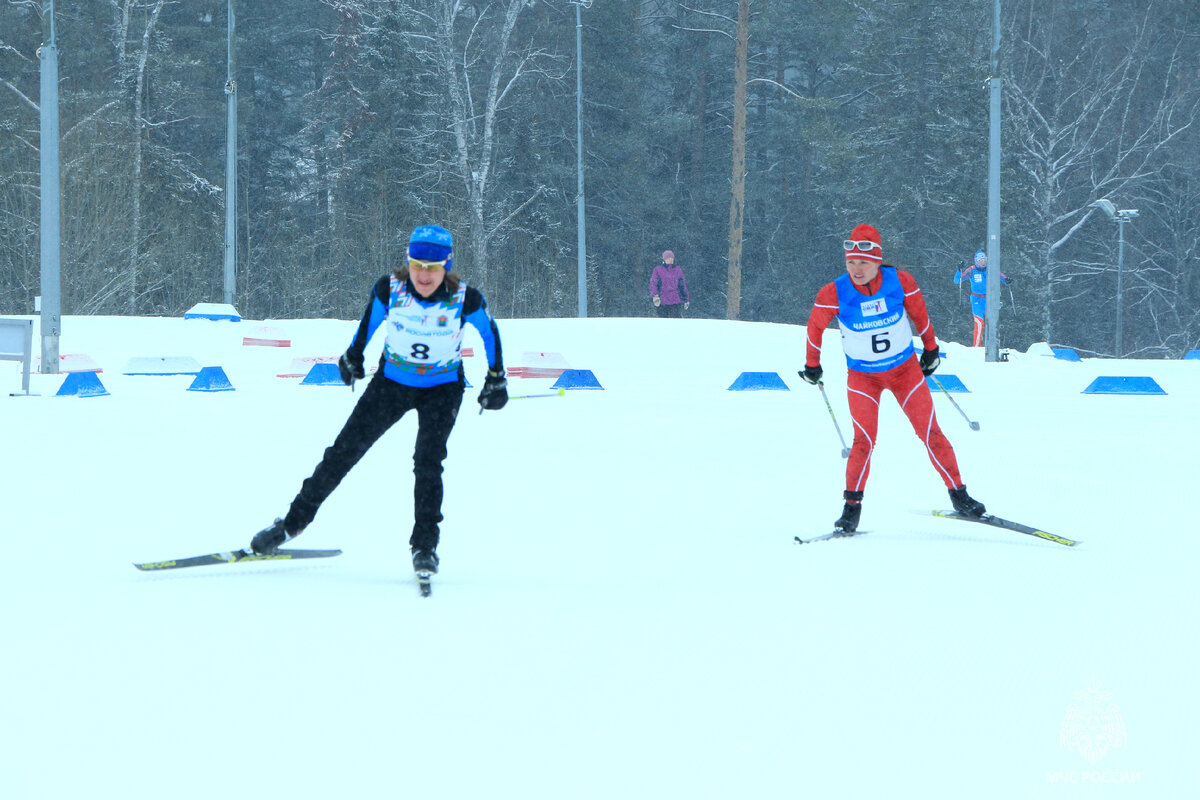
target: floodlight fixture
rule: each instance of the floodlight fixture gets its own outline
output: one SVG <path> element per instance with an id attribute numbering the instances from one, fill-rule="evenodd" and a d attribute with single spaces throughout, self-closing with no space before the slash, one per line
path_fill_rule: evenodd
<path id="1" fill-rule="evenodd" d="M 1115 335 L 1115 354 L 1118 358 L 1123 356 L 1124 352 L 1123 341 L 1123 265 L 1124 243 L 1124 225 L 1139 216 L 1139 211 L 1135 209 L 1118 209 L 1110 200 L 1103 198 L 1090 204 L 1090 207 L 1098 208 L 1104 212 L 1108 218 L 1118 224 L 1118 250 L 1117 271 Z"/>

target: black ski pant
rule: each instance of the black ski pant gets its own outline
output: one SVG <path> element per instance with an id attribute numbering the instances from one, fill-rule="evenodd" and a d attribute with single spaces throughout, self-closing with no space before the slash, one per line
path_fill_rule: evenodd
<path id="1" fill-rule="evenodd" d="M 683 318 L 683 303 L 668 305 L 664 304 L 655 308 L 658 317 L 663 318 Z"/>
<path id="2" fill-rule="evenodd" d="M 447 454 L 447 443 L 463 398 L 463 384 L 456 382 L 425 388 L 405 386 L 389 379 L 380 372 L 372 378 L 332 446 L 328 447 L 311 477 L 304 481 L 285 518 L 285 529 L 294 535 L 312 522 L 320 506 L 378 439 L 408 411 L 415 409 L 418 416 L 418 429 L 414 453 L 414 526 L 409 545 L 417 549 L 433 550 L 438 544 L 443 494 L 442 463 Z"/>

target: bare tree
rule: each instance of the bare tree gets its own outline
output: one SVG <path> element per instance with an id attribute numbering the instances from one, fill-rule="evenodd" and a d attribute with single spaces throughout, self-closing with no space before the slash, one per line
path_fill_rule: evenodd
<path id="1" fill-rule="evenodd" d="M 1135 230 L 1148 232 L 1134 239 L 1140 262 L 1131 273 L 1129 308 L 1131 320 L 1135 322 L 1133 342 L 1134 354 L 1165 357 L 1179 357 L 1200 345 L 1200 276 L 1195 267 L 1200 255 L 1200 182 L 1195 151 L 1198 138 L 1193 131 L 1191 153 L 1166 166 L 1138 194 L 1134 203 L 1142 212 Z"/>
<path id="2" fill-rule="evenodd" d="M 733 90 L 731 124 L 731 151 L 732 161 L 728 226 L 726 305 L 726 318 L 740 319 L 742 292 L 742 264 L 746 195 L 746 147 L 750 4 L 750 0 L 737 0 L 737 16 L 733 18 L 720 12 L 726 3 L 709 4 L 706 8 L 690 2 L 681 2 L 679 6 L 695 23 L 681 27 L 685 30 L 709 34 L 715 33 L 732 38 L 734 45 Z M 703 132 L 703 119 L 697 123 L 697 130 Z M 697 113 L 706 114 L 706 106 L 701 105 Z"/>
<path id="3" fill-rule="evenodd" d="M 367 154 L 363 139 L 378 119 L 371 103 L 372 94 L 363 87 L 370 72 L 375 18 L 361 0 L 321 0 L 329 10 L 329 31 L 315 26 L 312 48 L 313 90 L 304 98 L 305 124 L 296 136 L 297 148 L 312 179 L 307 182 L 313 207 L 314 229 L 312 233 L 315 262 L 304 283 L 311 302 L 328 315 L 344 305 L 358 303 L 358 287 L 349 285 L 345 278 L 355 261 L 356 229 L 354 218 L 364 212 L 357 202 Z"/>
<path id="4" fill-rule="evenodd" d="M 1093 201 L 1109 196 L 1128 201 L 1162 164 L 1169 145 L 1196 121 L 1196 98 L 1174 90 L 1182 53 L 1178 35 L 1173 42 L 1153 26 L 1154 8 L 1118 26 L 1123 34 L 1089 42 L 1089 26 L 1074 18 L 1047 21 L 1038 3 L 1027 3 L 1012 24 L 1007 65 L 1005 122 L 1024 194 L 1019 203 L 1031 216 L 1014 224 L 1022 245 L 1013 249 L 1029 261 L 1028 270 L 1040 278 L 1037 314 L 1043 340 L 1053 342 L 1065 320 L 1061 310 L 1082 307 L 1097 294 L 1094 279 L 1110 270 L 1107 259 L 1098 263 L 1093 249 L 1069 246 L 1094 215 Z"/>
<path id="5" fill-rule="evenodd" d="M 138 49 L 131 57 L 126 50 L 128 35 L 132 24 L 131 13 L 136 3 L 132 0 L 122 0 L 120 34 L 118 41 L 118 61 L 123 72 L 129 76 L 132 84 L 132 183 L 127 274 L 125 287 L 127 311 L 132 314 L 137 312 L 140 287 L 138 276 L 142 235 L 142 183 L 144 136 L 145 123 L 143 110 L 145 91 L 146 69 L 156 25 L 166 0 L 157 0 L 144 24 Z"/>
<path id="6" fill-rule="evenodd" d="M 524 11 L 533 4 L 530 0 L 500 0 L 494 3 L 474 3 L 463 0 L 435 0 L 405 5 L 408 14 L 418 27 L 407 35 L 412 48 L 431 78 L 425 90 L 431 106 L 422 116 L 425 128 L 411 131 L 413 136 L 450 137 L 449 149 L 435 143 L 428 149 L 441 157 L 426 167 L 431 172 L 445 166 L 459 179 L 470 235 L 469 246 L 474 279 L 482 283 L 487 281 L 489 245 L 493 238 L 544 191 L 538 187 L 522 198 L 502 197 L 493 180 L 502 150 L 500 122 L 518 87 L 533 73 L 542 69 L 549 58 L 528 36 L 519 42 L 514 38 Z"/>
<path id="7" fill-rule="evenodd" d="M 0 309 L 11 313 L 32 308 L 33 300 L 39 289 L 39 264 L 38 213 L 39 193 L 37 128 L 40 111 L 39 102 L 28 95 L 37 85 L 33 69 L 37 62 L 30 45 L 28 51 L 9 43 L 21 29 L 36 30 L 33 24 L 40 14 L 40 8 L 12 6 L 5 8 L 7 25 L 0 29 L 0 67 L 5 75 L 0 81 L 0 142 Z M 23 71 L 28 76 L 24 82 L 17 78 Z"/>
<path id="8" fill-rule="evenodd" d="M 65 216 L 70 220 L 63 239 L 71 259 L 87 266 L 70 271 L 67 289 L 79 295 L 77 309 L 87 314 L 118 307 L 130 314 L 139 312 L 139 301 L 149 289 L 142 280 L 143 245 L 153 234 L 145 228 L 143 208 L 143 176 L 148 125 L 146 118 L 147 70 L 157 23 L 166 0 L 155 0 L 137 33 L 137 16 L 145 6 L 132 0 L 110 0 L 105 11 L 112 16 L 106 28 L 116 63 L 117 85 L 98 95 L 105 101 L 74 124 L 63 134 Z M 111 141 L 95 126 L 107 124 L 128 137 L 127 141 Z M 128 196 L 128 208 L 113 201 Z M 118 118 L 123 107 L 129 109 L 129 118 Z"/>
<path id="9" fill-rule="evenodd" d="M 735 40 L 734 95 L 732 138 L 732 168 L 729 230 L 727 318 L 732 320 L 740 317 L 741 289 L 741 266 L 746 185 L 746 124 L 749 11 L 750 0 L 738 0 L 738 11 Z"/>

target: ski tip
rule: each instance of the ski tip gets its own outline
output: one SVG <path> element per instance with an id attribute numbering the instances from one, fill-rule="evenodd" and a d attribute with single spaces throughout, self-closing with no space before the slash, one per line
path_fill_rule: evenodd
<path id="1" fill-rule="evenodd" d="M 337 549 L 326 550 L 318 549 L 280 549 L 273 553 L 260 555 L 249 552 L 245 549 L 217 552 L 196 556 L 153 562 L 134 562 L 134 567 L 141 571 L 154 571 L 222 564 L 299 560 L 304 559 L 326 558 L 341 555 L 343 550 Z"/>
<path id="2" fill-rule="evenodd" d="M 1073 547 L 1079 544 L 1078 540 L 1071 539 L 1034 527 L 986 513 L 977 517 L 964 515 L 953 511 L 933 510 L 932 515 L 939 517 L 983 524 L 1028 535 L 1069 547 Z"/>

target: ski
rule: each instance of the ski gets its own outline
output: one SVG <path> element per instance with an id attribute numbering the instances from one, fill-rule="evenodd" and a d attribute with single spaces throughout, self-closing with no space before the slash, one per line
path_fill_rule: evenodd
<path id="1" fill-rule="evenodd" d="M 137 570 L 152 571 L 251 561 L 286 561 L 290 560 L 333 557 L 342 554 L 340 549 L 325 550 L 315 549 L 281 549 L 272 554 L 259 555 L 245 549 L 213 553 L 197 556 L 157 562 L 134 563 Z"/>
<path id="2" fill-rule="evenodd" d="M 860 531 L 848 532 L 838 529 L 826 534 L 813 537 L 808 539 L 804 539 L 798 536 L 794 537 L 795 542 L 799 544 L 805 544 L 839 538 L 848 538 L 868 533 L 868 531 Z"/>
<path id="3" fill-rule="evenodd" d="M 416 573 L 421 597 L 431 597 L 431 578 L 433 573 L 426 571 L 420 571 Z"/>
<path id="4" fill-rule="evenodd" d="M 1025 534 L 1066 546 L 1073 547 L 1081 542 L 1061 536 L 1046 531 L 989 514 L 985 514 L 980 517 L 965 516 L 953 511 L 939 510 L 932 510 L 933 516 L 983 524 L 1001 528 Z"/>

